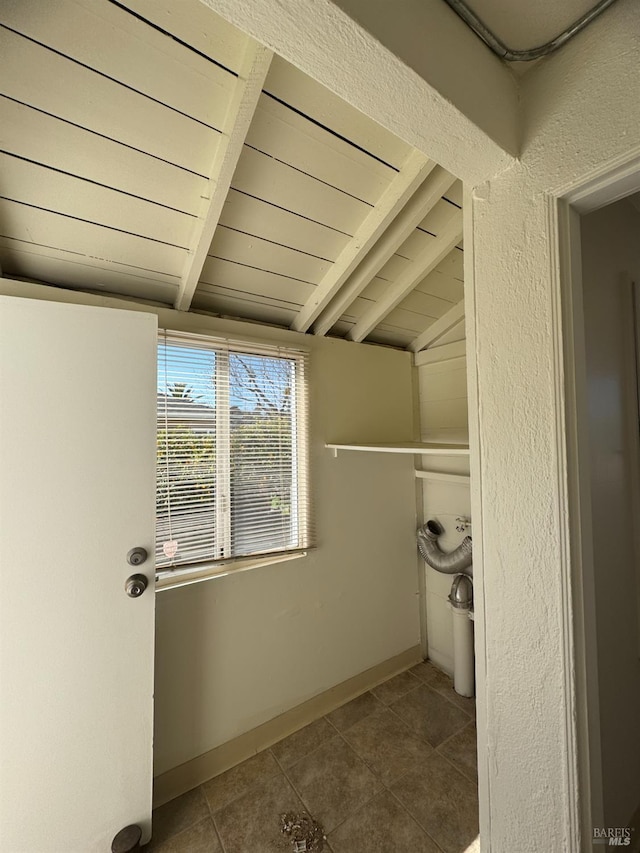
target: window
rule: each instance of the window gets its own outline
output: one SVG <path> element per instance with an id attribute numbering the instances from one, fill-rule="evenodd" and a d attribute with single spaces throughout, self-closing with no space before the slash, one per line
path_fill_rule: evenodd
<path id="1" fill-rule="evenodd" d="M 162 333 L 159 343 L 158 356 L 157 492 L 156 557 L 158 570 L 196 569 L 253 556 L 302 550 L 309 545 L 306 426 L 306 354 L 288 349 L 244 345 L 197 336 Z"/>

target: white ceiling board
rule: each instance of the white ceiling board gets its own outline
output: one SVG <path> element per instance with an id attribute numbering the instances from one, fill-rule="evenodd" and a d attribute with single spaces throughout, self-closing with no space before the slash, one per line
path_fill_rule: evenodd
<path id="1" fill-rule="evenodd" d="M 351 236 L 372 207 L 317 180 L 304 173 L 246 146 L 239 160 L 232 184 L 233 188 L 275 204 L 280 207 L 331 227 Z"/>
<path id="2" fill-rule="evenodd" d="M 317 284 L 332 264 L 288 247 L 278 245 L 255 236 L 242 233 L 221 227 L 215 233 L 209 252 L 210 256 L 249 265 L 255 268 Z"/>
<path id="3" fill-rule="evenodd" d="M 430 323 L 428 327 L 422 331 L 412 343 L 409 348 L 414 352 L 434 346 L 451 332 L 464 317 L 464 300 L 461 300 L 455 304 L 443 315 L 434 323 Z"/>
<path id="4" fill-rule="evenodd" d="M 418 227 L 419 231 L 425 231 L 434 236 L 438 235 L 442 229 L 446 227 L 451 220 L 457 215 L 460 208 L 443 199 L 441 199 L 420 223 Z"/>
<path id="5" fill-rule="evenodd" d="M 415 337 L 415 333 L 404 329 L 384 324 L 380 324 L 368 339 L 366 343 L 377 343 L 393 347 L 406 348 Z M 331 336 L 346 338 L 355 323 L 342 319 L 336 323 L 331 332 Z"/>
<path id="6" fill-rule="evenodd" d="M 464 282 L 464 253 L 460 249 L 456 247 L 447 256 L 436 268 L 436 271 L 453 278 L 460 282 Z M 416 286 L 421 290 L 421 282 Z"/>
<path id="7" fill-rule="evenodd" d="M 100 225 L 104 225 L 134 234 L 185 248 L 195 221 L 193 216 L 175 211 L 105 187 L 5 154 L 0 153 L 1 192 L 5 198 L 75 217 Z"/>
<path id="8" fill-rule="evenodd" d="M 6 151 L 36 162 L 177 210 L 192 214 L 197 212 L 199 196 L 207 189 L 205 179 L 151 156 L 73 125 L 65 121 L 0 96 L 1 147 Z"/>
<path id="9" fill-rule="evenodd" d="M 400 309 L 407 310 L 430 317 L 439 317 L 449 309 L 455 303 L 449 299 L 444 299 L 420 292 L 414 288 L 398 306 Z"/>
<path id="10" fill-rule="evenodd" d="M 462 208 L 463 200 L 463 185 L 461 181 L 457 180 L 452 186 L 445 194 L 445 197 L 450 201 L 457 205 L 458 207 Z"/>
<path id="11" fill-rule="evenodd" d="M 288 328 L 298 309 L 285 305 L 281 305 L 251 294 L 234 295 L 230 297 L 222 288 L 214 288 L 210 293 L 207 287 L 197 290 L 192 304 L 193 310 L 204 311 L 231 317 L 252 317 L 255 321 L 278 325 Z"/>
<path id="12" fill-rule="evenodd" d="M 396 253 L 385 263 L 378 273 L 376 277 L 388 282 L 394 280 L 410 265 L 411 261 L 410 259 Z"/>
<path id="13" fill-rule="evenodd" d="M 438 341 L 438 346 L 440 346 L 451 343 L 464 340 L 466 336 L 465 327 L 465 321 L 463 320 L 455 326 L 445 335 Z"/>
<path id="14" fill-rule="evenodd" d="M 124 233 L 108 228 L 0 198 L 0 236 L 10 237 L 24 241 L 77 253 L 80 257 L 84 255 L 125 264 L 132 267 L 178 276 L 183 266 L 187 251 L 144 238 Z"/>
<path id="15" fill-rule="evenodd" d="M 398 307 L 424 315 L 430 318 L 438 318 L 449 310 L 454 302 L 450 299 L 445 299 L 413 289 L 401 302 Z M 362 295 L 370 304 L 382 299 L 389 287 L 389 283 L 376 278 Z M 349 310 L 348 315 L 351 316 L 355 313 Z"/>
<path id="16" fill-rule="evenodd" d="M 467 4 L 499 39 L 511 49 L 520 50 L 537 47 L 550 41 L 596 5 L 597 0 L 537 0 L 533 3 L 529 0 L 467 0 Z"/>
<path id="17" fill-rule="evenodd" d="M 247 144 L 363 201 L 374 205 L 395 175 L 395 170 L 381 163 L 345 141 L 268 96 L 263 94 L 247 138 Z"/>
<path id="18" fill-rule="evenodd" d="M 404 331 L 411 332 L 415 335 L 424 330 L 425 326 L 425 322 L 429 322 L 433 319 L 422 314 L 407 310 L 399 306 L 388 314 L 384 322 L 380 326 L 384 328 L 389 327 L 401 329 Z"/>
<path id="19" fill-rule="evenodd" d="M 398 307 L 389 313 L 382 323 L 378 324 L 371 333 L 372 335 L 383 329 L 390 334 L 395 331 L 404 333 L 402 341 L 407 334 L 412 342 L 430 324 L 436 322 L 437 318 Z M 359 298 L 353 306 L 355 316 L 345 315 L 333 327 L 332 334 L 337 334 L 338 330 L 342 328 L 342 324 L 347 323 L 349 327 L 346 331 L 350 332 L 355 326 L 360 316 L 366 314 L 367 309 L 371 307 L 373 302 Z M 397 345 L 407 345 L 398 340 Z"/>
<path id="20" fill-rule="evenodd" d="M 318 223 L 262 200 L 234 190 L 232 186 L 223 209 L 221 224 L 239 231 L 258 236 L 325 260 L 334 261 L 350 239 L 348 235 L 344 234 L 329 226 Z"/>
<path id="21" fill-rule="evenodd" d="M 50 258 L 64 263 L 75 264 L 87 269 L 95 267 L 95 272 L 91 273 L 92 281 L 103 273 L 113 272 L 119 274 L 121 281 L 128 277 L 134 281 L 143 280 L 151 285 L 158 285 L 163 292 L 173 292 L 177 288 L 178 280 L 177 276 L 141 268 L 136 268 L 129 265 L 69 250 L 52 248 L 51 246 L 34 243 L 29 240 L 22 240 L 15 238 L 0 236 L 0 247 L 6 252 L 16 252 Z"/>
<path id="22" fill-rule="evenodd" d="M 389 329 L 381 325 L 379 326 L 368 336 L 367 343 L 373 343 L 396 347 L 406 348 L 414 337 L 414 333 L 395 328 Z"/>
<path id="23" fill-rule="evenodd" d="M 241 65 L 243 46 L 246 41 L 246 35 L 214 12 L 198 0 L 130 0 L 118 0 L 125 6 L 147 21 L 151 23 L 223 66 L 237 73 Z"/>
<path id="24" fill-rule="evenodd" d="M 95 266 L 77 256 L 44 247 L 38 247 L 28 244 L 21 244 L 29 248 L 16 248 L 14 242 L 0 237 L 0 265 L 4 275 L 33 280 L 71 289 L 100 291 L 107 293 L 117 294 L 169 305 L 173 302 L 177 288 L 177 277 L 173 283 L 162 282 L 113 267 Z"/>
<path id="25" fill-rule="evenodd" d="M 3 58 L 2 93 L 14 99 L 79 125 L 202 175 L 206 174 L 217 145 L 219 134 L 196 121 L 180 114 L 24 38 L 0 26 L 0 54 Z"/>
<path id="26" fill-rule="evenodd" d="M 251 267 L 246 264 L 240 264 L 208 256 L 203 269 L 199 287 L 207 284 L 223 286 L 229 290 L 234 290 L 241 294 L 244 291 L 270 298 L 285 300 L 292 304 L 301 305 L 308 299 L 314 288 L 313 284 Z"/>
<path id="27" fill-rule="evenodd" d="M 205 124 L 220 129 L 224 120 L 226 105 L 231 96 L 235 76 L 147 25 L 126 11 L 111 3 L 85 0 L 58 0 L 54 3 L 43 0 L 4 0 L 2 7 L 2 22 L 13 29 L 123 84 Z"/>
<path id="28" fill-rule="evenodd" d="M 456 278 L 441 270 L 442 264 L 417 285 L 412 294 L 424 293 L 432 295 L 452 302 L 456 302 L 463 298 L 464 288 L 464 283 Z M 442 263 L 446 264 L 447 259 Z"/>
<path id="29" fill-rule="evenodd" d="M 359 146 L 371 155 L 398 169 L 410 153 L 411 147 L 369 118 L 355 109 L 323 86 L 276 55 L 265 85 L 265 91 L 336 133 L 354 144 Z"/>

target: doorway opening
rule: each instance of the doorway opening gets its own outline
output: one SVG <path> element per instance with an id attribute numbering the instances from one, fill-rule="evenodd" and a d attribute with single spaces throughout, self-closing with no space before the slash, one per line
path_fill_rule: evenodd
<path id="1" fill-rule="evenodd" d="M 612 838 L 622 839 L 613 842 L 634 851 L 640 850 L 640 732 L 636 724 L 640 711 L 640 429 L 638 385 L 639 374 L 640 308 L 640 172 L 629 167 L 623 174 L 614 173 L 559 203 L 560 255 L 564 270 L 562 293 L 563 336 L 566 391 L 566 429 L 575 661 L 577 764 L 580 791 L 583 850 L 598 850 Z"/>

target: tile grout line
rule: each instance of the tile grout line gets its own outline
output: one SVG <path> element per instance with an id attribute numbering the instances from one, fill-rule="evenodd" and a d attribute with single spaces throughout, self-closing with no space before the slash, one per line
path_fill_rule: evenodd
<path id="1" fill-rule="evenodd" d="M 367 762 L 346 739 L 343 734 L 325 715 L 322 719 L 324 719 L 334 731 L 336 733 L 332 737 L 337 735 L 345 744 L 367 768 L 372 774 L 382 787 L 382 789 L 377 791 L 354 811 L 349 814 L 332 829 L 331 834 L 335 831 L 354 815 L 356 814 L 380 794 L 385 787 L 384 783 L 373 771 Z M 285 770 L 275 756 L 273 757 L 281 768 L 283 773 L 290 783 L 295 792 L 306 806 L 306 803 L 300 791 L 299 792 L 292 780 L 288 776 Z M 320 749 L 331 738 L 328 738 L 325 742 L 297 761 L 292 764 L 291 767 L 310 756 Z M 377 709 L 370 714 L 365 715 L 359 722 L 371 716 L 379 711 L 381 709 Z M 311 811 L 309 808 L 309 812 L 311 815 Z M 327 833 L 327 841 L 328 837 L 329 833 Z"/>
<path id="2" fill-rule="evenodd" d="M 205 816 L 205 817 L 195 821 L 192 824 L 169 836 L 159 843 L 162 847 L 169 842 L 172 842 L 202 823 L 203 823 L 211 818 Z M 148 849 L 149 845 L 153 843 L 153 836 L 148 843 L 141 849 L 143 853 Z M 152 849 L 149 853 L 153 853 Z"/>
<path id="3" fill-rule="evenodd" d="M 388 791 L 394 799 L 400 806 L 404 812 L 435 845 L 437 849 L 445 853 L 440 845 L 432 837 L 422 825 L 408 810 L 391 789 L 389 785 L 381 779 L 379 779 L 380 783 L 383 787 L 383 791 Z M 361 757 L 357 751 L 346 739 L 346 738 L 342 732 L 336 729 L 337 733 L 342 739 L 354 752 L 365 765 L 370 768 L 370 766 L 365 759 Z M 356 814 L 367 806 L 376 797 L 380 795 L 381 791 L 379 791 L 352 814 Z M 409 727 L 401 717 L 393 711 L 394 715 L 411 734 L 414 734 L 410 731 Z M 392 784 L 396 784 L 398 782 L 411 771 L 407 770 L 395 779 L 394 779 Z M 349 819 L 350 816 L 336 826 L 332 832 L 337 829 Z M 435 748 L 431 746 L 428 742 L 421 738 L 416 738 L 426 743 L 435 753 Z M 362 718 L 363 720 L 373 715 L 369 714 Z M 385 706 L 386 709 L 391 710 L 391 706 Z M 375 773 L 377 780 L 379 777 Z M 409 692 L 417 688 L 413 688 Z M 333 726 L 334 730 L 337 727 Z M 349 730 L 346 728 L 345 732 Z"/>
<path id="4" fill-rule="evenodd" d="M 209 801 L 204 790 L 204 785 L 200 785 L 201 790 L 209 811 L 211 822 L 214 828 L 214 831 L 220 845 L 222 853 L 227 853 L 226 849 L 219 831 L 217 826 L 213 812 Z"/>
<path id="5" fill-rule="evenodd" d="M 399 798 L 391 788 L 387 788 L 388 791 L 401 808 L 429 839 L 434 844 L 437 849 L 443 853 L 447 852 L 439 845 L 422 824 L 409 810 Z M 408 772 L 398 778 L 394 783 L 400 781 Z"/>
<path id="6" fill-rule="evenodd" d="M 438 745 L 435 749 L 439 749 L 440 747 L 445 745 L 451 740 L 462 733 L 464 730 L 475 724 L 475 720 L 472 720 L 467 723 L 460 729 L 450 735 Z"/>
<path id="7" fill-rule="evenodd" d="M 431 691 L 445 700 L 453 707 L 461 711 L 465 714 L 471 719 L 475 719 L 475 715 L 472 714 L 464 708 L 460 706 L 457 702 L 452 699 L 445 693 L 441 692 L 428 682 L 422 681 L 422 686 L 427 687 Z"/>
<path id="8" fill-rule="evenodd" d="M 421 684 L 423 683 L 419 677 L 411 673 L 410 669 L 406 669 L 391 678 L 387 681 L 377 685 L 369 691 L 380 701 L 385 705 L 392 704 L 386 702 L 376 695 L 375 691 L 384 685 L 404 674 L 408 675 L 417 682 L 414 686 L 410 687 L 403 693 L 391 701 L 396 701 L 413 690 Z"/>
<path id="9" fill-rule="evenodd" d="M 338 735 L 346 745 L 367 768 L 372 774 L 382 787 L 382 789 L 377 791 L 354 811 L 337 824 L 330 832 L 335 831 L 354 815 L 358 813 L 368 805 L 378 796 L 383 792 L 386 787 L 385 783 L 378 776 L 373 770 L 371 766 L 357 751 L 349 742 L 341 731 L 336 729 Z M 365 715 L 359 722 L 361 722 L 379 711 L 376 710 L 370 714 Z M 358 725 L 355 722 L 353 725 Z M 329 723 L 335 728 L 333 724 Z M 353 726 L 348 727 L 352 728 Z"/>
<path id="10" fill-rule="evenodd" d="M 476 790 L 478 784 L 477 775 L 473 775 L 461 766 L 457 766 L 454 762 L 440 751 L 440 748 L 447 745 L 451 741 L 473 725 L 475 726 L 475 721 L 472 721 L 461 729 L 450 736 L 435 748 L 435 751 L 445 759 L 476 786 Z M 477 754 L 477 733 L 475 739 L 476 745 L 476 756 Z"/>
<path id="11" fill-rule="evenodd" d="M 382 791 L 379 791 L 337 825 L 331 832 L 335 831 L 353 816 L 357 814 L 361 811 L 383 792 L 386 791 L 392 796 L 404 812 L 442 853 L 447 853 L 443 849 L 432 837 L 422 825 L 399 799 L 386 782 L 374 774 L 382 786 Z M 357 751 L 346 739 L 343 733 L 336 728 L 330 721 L 328 721 L 336 731 L 338 735 L 366 766 L 371 769 L 370 765 L 361 757 Z M 391 784 L 395 784 L 411 771 L 407 770 L 399 776 L 395 778 Z M 394 716 L 410 731 L 406 723 L 394 712 Z M 422 739 L 417 738 L 432 748 L 435 753 L 435 748 Z M 369 714 L 362 718 L 363 720 L 373 715 Z M 385 707 L 390 709 L 390 705 Z"/>
<path id="12" fill-rule="evenodd" d="M 477 799 L 477 780 L 470 780 L 468 776 L 449 759 L 444 755 L 438 753 L 443 760 L 454 770 L 466 780 L 471 782 L 474 786 L 475 793 Z"/>
<path id="13" fill-rule="evenodd" d="M 272 752 L 272 756 L 278 765 L 283 775 L 306 810 L 309 815 L 318 825 L 322 826 L 323 840 L 328 841 L 327 836 L 325 833 L 324 827 L 316 816 L 315 817 L 301 793 L 287 773 L 287 772 L 276 756 Z M 308 756 L 303 756 L 302 760 Z M 317 750 L 313 750 L 314 753 Z"/>
<path id="14" fill-rule="evenodd" d="M 270 751 L 272 747 L 268 747 L 255 753 L 237 764 L 218 774 L 211 777 L 196 787 L 201 787 L 204 794 L 204 786 L 215 779 L 219 778 L 256 757 Z M 260 777 L 259 781 L 254 782 L 245 790 L 241 793 L 235 796 L 214 812 L 211 809 L 208 799 L 205 793 L 205 798 L 209 806 L 212 817 L 218 811 L 220 811 L 238 800 L 259 783 L 262 778 L 268 778 L 277 775 L 277 770 L 265 776 Z"/>
<path id="15" fill-rule="evenodd" d="M 422 685 L 430 688 L 434 692 L 446 700 L 452 705 L 467 714 L 471 719 L 475 719 L 475 714 L 472 714 L 444 693 L 442 693 L 434 687 L 433 688 L 432 683 L 423 680 L 421 677 L 417 675 L 413 677 L 417 677 Z M 432 664 L 431 665 L 438 673 L 442 673 L 445 677 L 452 681 L 452 679 L 447 674 L 440 670 Z M 473 698 L 475 702 L 475 697 L 461 697 L 464 698 Z M 428 659 L 422 663 L 429 663 Z M 454 689 L 452 685 L 452 690 Z"/>

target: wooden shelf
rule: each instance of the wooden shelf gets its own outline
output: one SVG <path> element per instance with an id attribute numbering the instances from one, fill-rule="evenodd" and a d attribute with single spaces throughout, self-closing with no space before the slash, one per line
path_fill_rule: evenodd
<path id="1" fill-rule="evenodd" d="M 466 485 L 470 485 L 470 475 L 441 472 L 435 472 L 420 470 L 415 470 L 415 476 L 419 479 L 423 479 L 427 480 L 452 483 Z"/>
<path id="2" fill-rule="evenodd" d="M 469 446 L 459 444 L 419 443 L 399 443 L 396 444 L 325 444 L 327 448 L 333 450 L 334 456 L 338 456 L 338 451 L 351 451 L 397 453 L 420 455 L 469 456 Z"/>

